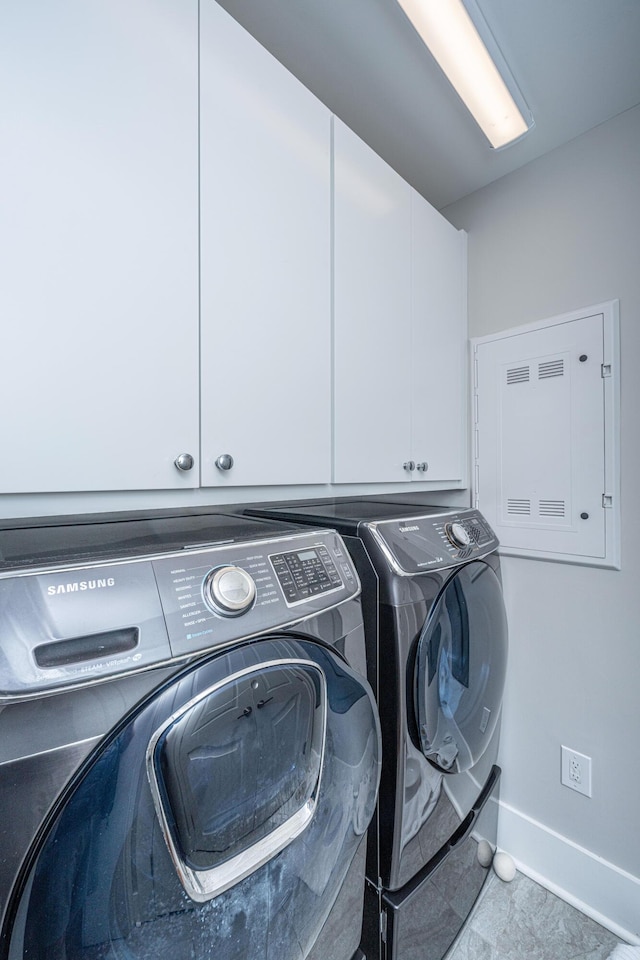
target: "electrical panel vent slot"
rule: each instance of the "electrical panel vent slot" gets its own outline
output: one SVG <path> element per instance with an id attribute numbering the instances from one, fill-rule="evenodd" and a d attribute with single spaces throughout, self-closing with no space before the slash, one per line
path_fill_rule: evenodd
<path id="1" fill-rule="evenodd" d="M 565 500 L 540 500 L 539 505 L 539 515 L 543 517 L 565 517 Z"/>
<path id="2" fill-rule="evenodd" d="M 507 513 L 511 515 L 531 515 L 531 501 L 527 499 L 507 499 Z"/>
<path id="3" fill-rule="evenodd" d="M 507 370 L 507 383 L 510 384 L 528 382 L 530 378 L 529 370 L 529 366 L 523 366 L 521 367 L 512 368 Z"/>
<path id="4" fill-rule="evenodd" d="M 545 379 L 564 375 L 564 359 L 559 359 L 559 360 L 543 362 L 538 364 L 538 379 Z"/>

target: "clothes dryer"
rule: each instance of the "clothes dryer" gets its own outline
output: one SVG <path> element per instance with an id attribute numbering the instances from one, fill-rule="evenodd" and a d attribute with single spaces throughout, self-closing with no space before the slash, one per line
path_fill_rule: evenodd
<path id="1" fill-rule="evenodd" d="M 2 960 L 315 960 L 359 958 L 365 871 L 365 834 L 375 806 L 379 777 L 380 732 L 375 699 L 366 678 L 359 578 L 338 534 L 231 515 L 77 519 L 0 531 L 0 904 Z"/>
<path id="2" fill-rule="evenodd" d="M 380 795 L 368 851 L 364 945 L 367 956 L 391 960 L 440 960 L 460 931 L 483 884 L 495 848 L 497 820 L 499 722 L 507 661 L 507 629 L 496 537 L 480 512 L 401 503 L 393 499 L 364 498 L 299 504 L 254 512 L 294 521 L 332 527 L 341 532 L 362 580 L 369 677 L 379 705 L 383 739 L 383 765 Z"/>

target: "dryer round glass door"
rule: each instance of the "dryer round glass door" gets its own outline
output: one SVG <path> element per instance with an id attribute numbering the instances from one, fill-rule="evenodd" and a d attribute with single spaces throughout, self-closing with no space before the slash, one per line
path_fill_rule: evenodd
<path id="1" fill-rule="evenodd" d="M 425 756 L 443 772 L 462 772 L 474 766 L 486 750 L 498 721 L 503 695 L 507 657 L 507 623 L 500 581 L 491 567 L 482 561 L 475 561 L 466 565 L 450 578 L 432 608 L 418 641 L 415 665 L 414 688 L 415 715 L 421 748 Z"/>
<path id="2" fill-rule="evenodd" d="M 303 960 L 325 932 L 339 896 L 348 911 L 350 899 L 361 906 L 364 883 L 364 836 L 376 803 L 380 764 L 380 731 L 374 699 L 367 682 L 329 649 L 302 638 L 275 637 L 239 646 L 184 671 L 136 708 L 89 759 L 55 808 L 30 858 L 30 866 L 13 895 L 2 939 L 8 960 L 140 960 L 148 958 L 239 960 Z M 334 954 L 340 960 L 350 960 L 358 940 L 344 953 Z"/>

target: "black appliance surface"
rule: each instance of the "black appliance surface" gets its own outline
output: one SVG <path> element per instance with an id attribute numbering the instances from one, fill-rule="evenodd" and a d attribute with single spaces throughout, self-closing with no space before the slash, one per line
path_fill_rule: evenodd
<path id="1" fill-rule="evenodd" d="M 380 794 L 368 850 L 364 945 L 368 956 L 389 960 L 440 960 L 458 934 L 483 884 L 496 842 L 499 771 L 497 760 L 500 715 L 507 659 L 507 630 L 495 533 L 477 510 L 398 502 L 397 498 L 359 498 L 251 508 L 251 514 L 281 518 L 289 522 L 330 526 L 341 533 L 358 570 L 362 585 L 369 679 L 375 691 L 382 724 L 383 764 Z"/>
<path id="2" fill-rule="evenodd" d="M 149 555 L 158 552 L 195 548 L 199 544 L 232 542 L 260 538 L 266 532 L 265 521 L 256 518 L 207 512 L 199 513 L 186 512 L 177 514 L 128 514 L 72 516 L 61 518 L 41 518 L 37 521 L 13 520 L 0 528 L 0 572 L 58 564 L 74 564 Z M 281 519 L 278 529 L 281 534 L 292 531 L 292 526 Z"/>
<path id="3" fill-rule="evenodd" d="M 380 731 L 377 707 L 367 679 L 359 578 L 341 538 L 334 530 L 306 529 L 279 522 L 205 513 L 201 515 L 67 518 L 60 522 L 9 524 L 0 531 L 0 831 L 0 959 L 5 960 L 141 960 L 145 958 L 244 960 L 354 960 L 362 957 L 359 946 L 365 882 L 365 835 L 375 807 L 380 771 Z"/>

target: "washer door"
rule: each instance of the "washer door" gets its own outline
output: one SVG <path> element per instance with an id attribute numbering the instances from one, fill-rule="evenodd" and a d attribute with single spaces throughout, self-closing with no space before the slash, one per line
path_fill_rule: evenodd
<path id="1" fill-rule="evenodd" d="M 141 960 L 145 958 L 240 960 L 300 960 L 308 956 L 343 887 L 355 882 L 362 894 L 364 872 L 351 869 L 375 807 L 380 767 L 380 732 L 374 700 L 368 684 L 331 651 L 304 639 L 272 638 L 239 647 L 182 673 L 138 707 L 93 755 L 60 802 L 31 858 L 30 868 L 11 904 L 12 927 L 3 933 L 10 960 Z"/>
<path id="2" fill-rule="evenodd" d="M 427 759 L 444 772 L 462 772 L 474 766 L 486 750 L 498 721 L 503 695 L 507 657 L 507 626 L 501 585 L 492 568 L 484 562 L 475 561 L 466 565 L 450 578 L 431 610 L 418 641 L 414 683 L 415 714 L 421 748 Z"/>

